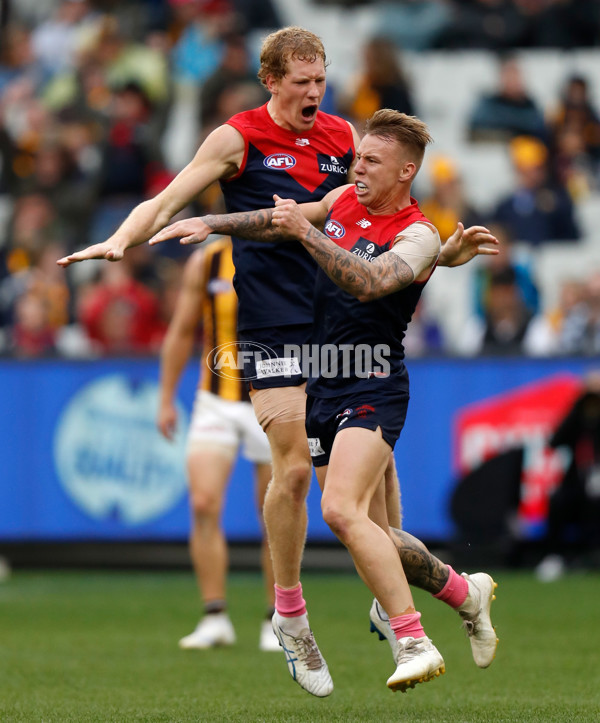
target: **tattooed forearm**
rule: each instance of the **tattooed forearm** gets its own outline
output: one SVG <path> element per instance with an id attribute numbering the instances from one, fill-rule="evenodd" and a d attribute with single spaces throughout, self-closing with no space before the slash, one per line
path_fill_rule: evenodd
<path id="1" fill-rule="evenodd" d="M 204 216 L 202 220 L 215 232 L 236 236 L 251 240 L 268 242 L 290 240 L 292 237 L 281 230 L 271 225 L 274 208 L 268 208 L 254 211 Z"/>
<path id="2" fill-rule="evenodd" d="M 397 254 L 386 253 L 371 262 L 339 247 L 312 225 L 301 242 L 333 282 L 361 301 L 370 301 L 397 291 L 411 284 L 414 279 L 413 271 Z"/>
<path id="3" fill-rule="evenodd" d="M 407 532 L 397 529 L 391 529 L 392 537 L 396 545 L 409 584 L 434 594 L 440 593 L 449 578 L 449 570 L 447 565 L 430 553 L 422 542 Z"/>

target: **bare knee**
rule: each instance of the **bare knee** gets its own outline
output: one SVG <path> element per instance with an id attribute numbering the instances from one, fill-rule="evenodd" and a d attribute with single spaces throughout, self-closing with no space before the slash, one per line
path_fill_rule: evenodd
<path id="1" fill-rule="evenodd" d="M 324 494 L 322 498 L 322 513 L 324 521 L 341 542 L 347 545 L 350 537 L 350 532 L 353 526 L 354 518 L 344 506 L 338 501 L 331 499 Z"/>
<path id="2" fill-rule="evenodd" d="M 196 491 L 191 494 L 190 501 L 191 510 L 193 517 L 197 522 L 218 521 L 221 511 L 222 501 L 220 495 L 214 493 L 209 491 L 204 490 L 202 491 Z"/>
<path id="3" fill-rule="evenodd" d="M 310 463 L 302 460 L 293 463 L 279 469 L 274 475 L 268 490 L 268 496 L 273 497 L 284 496 L 295 504 L 299 504 L 304 503 L 309 489 L 312 471 L 312 467 Z"/>

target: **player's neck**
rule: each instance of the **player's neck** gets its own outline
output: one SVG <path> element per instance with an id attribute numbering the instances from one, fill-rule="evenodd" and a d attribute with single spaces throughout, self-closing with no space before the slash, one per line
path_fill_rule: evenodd
<path id="1" fill-rule="evenodd" d="M 379 203 L 367 206 L 368 212 L 372 215 L 392 215 L 398 213 L 411 205 L 412 201 L 411 202 L 410 187 L 401 193 Z"/>

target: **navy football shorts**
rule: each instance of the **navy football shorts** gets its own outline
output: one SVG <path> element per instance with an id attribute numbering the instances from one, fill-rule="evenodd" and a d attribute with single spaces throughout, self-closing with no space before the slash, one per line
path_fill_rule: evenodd
<path id="1" fill-rule="evenodd" d="M 239 332 L 239 343 L 244 362 L 243 377 L 250 389 L 263 389 L 301 385 L 307 380 L 302 371 L 301 346 L 310 344 L 312 329 L 311 323 L 273 328 L 261 328 L 253 330 L 243 330 Z"/>
<path id="2" fill-rule="evenodd" d="M 405 422 L 409 398 L 408 392 L 386 393 L 370 391 L 341 397 L 331 398 L 307 397 L 306 429 L 312 460 L 315 467 L 323 466 L 328 464 L 335 436 L 339 431 L 351 427 L 358 427 L 372 430 L 381 429 L 383 439 L 393 448 L 401 432 Z"/>

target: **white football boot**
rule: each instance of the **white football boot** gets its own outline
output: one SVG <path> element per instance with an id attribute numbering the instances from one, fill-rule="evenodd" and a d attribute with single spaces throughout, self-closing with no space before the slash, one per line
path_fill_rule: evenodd
<path id="1" fill-rule="evenodd" d="M 259 650 L 264 651 L 282 651 L 282 648 L 277 637 L 274 632 L 272 624 L 270 620 L 264 620 L 261 625 L 259 641 Z"/>
<path id="2" fill-rule="evenodd" d="M 427 636 L 418 638 L 408 637 L 402 638 L 396 642 L 395 658 L 397 665 L 396 671 L 387 681 L 387 686 L 394 692 L 398 691 L 405 692 L 409 688 L 414 688 L 416 684 L 429 681 L 445 672 L 445 666 L 442 656 Z"/>
<path id="3" fill-rule="evenodd" d="M 463 626 L 470 640 L 472 653 L 475 663 L 481 668 L 486 668 L 491 664 L 494 658 L 498 641 L 495 630 L 491 623 L 490 612 L 491 603 L 495 598 L 494 591 L 497 585 L 490 575 L 480 572 L 470 575 L 462 573 L 463 577 L 468 581 L 469 589 L 466 600 L 457 610 L 463 620 Z"/>
<path id="4" fill-rule="evenodd" d="M 226 646 L 233 645 L 236 641 L 235 631 L 227 613 L 223 612 L 219 613 L 214 613 L 205 615 L 192 633 L 184 637 L 179 640 L 179 647 L 186 650 L 199 649 L 207 649 L 219 646 Z"/>
<path id="5" fill-rule="evenodd" d="M 308 692 L 318 697 L 327 697 L 333 690 L 333 683 L 326 663 L 317 646 L 313 633 L 308 627 L 302 630 L 298 636 L 294 637 L 285 633 L 280 626 L 281 619 L 276 612 L 272 619 L 272 627 L 285 654 L 288 669 L 293 679 Z"/>
<path id="6" fill-rule="evenodd" d="M 394 657 L 397 650 L 397 641 L 390 624 L 388 615 L 383 608 L 374 597 L 370 612 L 370 633 L 377 633 L 380 641 L 387 639 L 389 643 Z"/>

